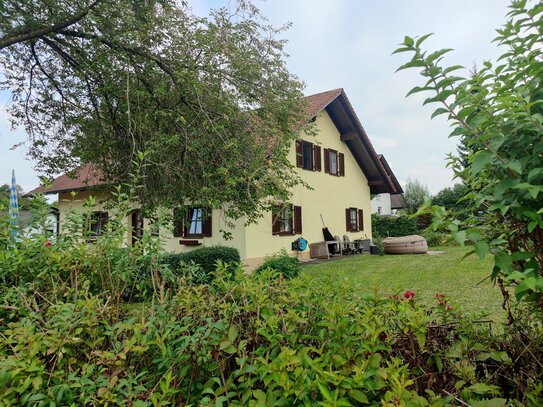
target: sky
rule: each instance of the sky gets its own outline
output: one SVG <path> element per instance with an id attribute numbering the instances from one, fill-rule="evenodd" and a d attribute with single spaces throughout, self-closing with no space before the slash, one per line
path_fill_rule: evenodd
<path id="1" fill-rule="evenodd" d="M 436 106 L 421 106 L 426 96 L 420 93 L 406 98 L 407 91 L 423 82 L 414 69 L 394 73 L 398 67 L 407 60 L 408 54 L 391 55 L 405 35 L 418 36 L 428 33 L 435 33 L 423 44 L 430 50 L 453 48 L 444 61 L 446 65 L 463 65 L 469 68 L 497 58 L 501 52 L 492 41 L 496 34 L 495 30 L 505 22 L 508 1 L 503 0 L 253 0 L 272 25 L 279 26 L 291 21 L 292 27 L 281 36 L 289 41 L 286 46 L 288 69 L 306 83 L 306 95 L 337 88 L 344 89 L 378 153 L 383 153 L 398 179 L 404 185 L 408 178 L 417 179 L 426 184 L 432 194 L 454 183 L 451 172 L 446 167 L 446 155 L 456 150 L 457 139 L 448 138 L 450 130 L 444 116 L 429 119 Z M 18 182 L 26 192 L 39 184 L 38 175 L 33 169 L 33 163 L 27 160 L 24 145 L 14 150 L 12 145 L 25 141 L 26 135 L 22 128 L 11 130 L 6 110 L 10 97 L 9 91 L 0 92 L 0 184 L 10 182 L 11 170 L 15 169 Z M 234 4 L 226 0 L 188 0 L 194 11 L 201 15 L 207 15 L 209 9 Z"/>

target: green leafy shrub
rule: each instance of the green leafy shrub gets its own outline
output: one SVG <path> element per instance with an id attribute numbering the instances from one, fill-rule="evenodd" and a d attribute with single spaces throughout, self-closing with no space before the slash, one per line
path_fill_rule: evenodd
<path id="1" fill-rule="evenodd" d="M 75 231 L 83 226 L 86 214 L 75 215 L 54 242 L 39 233 L 30 238 L 14 239 L 11 234 L 0 235 L 0 398 L 5 405 L 117 405 L 151 406 L 179 404 L 190 405 L 450 405 L 459 401 L 474 406 L 479 401 L 503 406 L 505 397 L 514 405 L 542 404 L 543 358 L 543 327 L 537 316 L 496 334 L 484 323 L 462 314 L 450 299 L 437 293 L 434 305 L 421 306 L 415 293 L 409 290 L 391 297 L 362 296 L 344 276 L 311 276 L 306 274 L 287 280 L 269 267 L 256 276 L 246 274 L 239 263 L 233 265 L 217 260 L 211 284 L 193 284 L 192 279 L 175 276 L 170 267 L 161 261 L 160 241 L 145 233 L 139 247 L 123 247 L 123 222 L 111 222 L 104 234 L 89 245 L 84 233 L 78 237 Z M 144 271 L 147 302 L 128 304 L 125 295 L 138 267 Z M 188 264 L 179 262 L 180 269 Z"/>
<path id="2" fill-rule="evenodd" d="M 285 278 L 289 279 L 297 277 L 301 271 L 301 267 L 298 260 L 296 258 L 289 256 L 285 252 L 268 259 L 254 271 L 258 274 L 264 270 L 269 269 L 274 270 Z"/>
<path id="3" fill-rule="evenodd" d="M 441 232 L 437 232 L 427 229 L 421 234 L 426 240 L 429 247 L 448 246 L 457 244 L 453 239 L 451 235 L 446 233 Z"/>
<path id="4" fill-rule="evenodd" d="M 543 167 L 543 93 L 541 69 L 541 24 L 543 13 L 541 1 L 511 1 L 506 22 L 497 31 L 496 43 L 502 46 L 502 54 L 494 61 L 486 61 L 472 70 L 458 65 L 448 66 L 444 64 L 444 55 L 453 49 L 442 49 L 431 52 L 422 48 L 429 34 L 416 38 L 406 37 L 395 53 L 409 53 L 411 58 L 397 70 L 412 68 L 420 70 L 422 86 L 416 86 L 407 93 L 429 92 L 424 104 L 438 104 L 431 117 L 445 115 L 452 129 L 450 137 L 458 137 L 461 144 L 460 154 L 450 155 L 447 165 L 466 186 L 461 202 L 472 210 L 459 216 L 454 211 L 450 213 L 441 207 L 424 208 L 421 212 L 432 213 L 435 221 L 434 227 L 449 230 L 460 244 L 470 243 L 475 254 L 482 258 L 489 254 L 493 255 L 495 266 L 491 277 L 503 291 L 505 307 L 509 302 L 510 293 L 504 285 L 513 285 L 516 299 L 527 301 L 538 312 L 543 312 Z"/>
<path id="5" fill-rule="evenodd" d="M 240 262 L 240 255 L 238 250 L 234 248 L 223 246 L 211 246 L 198 248 L 184 253 L 174 254 L 168 254 L 163 257 L 163 261 L 170 265 L 172 269 L 181 274 L 186 274 L 188 270 L 193 275 L 199 272 L 195 269 L 189 270 L 189 265 L 194 264 L 200 266 L 201 270 L 205 273 L 206 277 L 200 276 L 198 281 L 205 282 L 210 282 L 213 278 L 213 273 L 216 269 L 217 261 L 229 264 L 236 264 Z"/>
<path id="6" fill-rule="evenodd" d="M 418 229 L 415 220 L 407 216 L 391 217 L 381 216 L 374 214 L 372 216 L 372 232 L 374 236 L 384 237 L 397 237 L 418 234 Z"/>

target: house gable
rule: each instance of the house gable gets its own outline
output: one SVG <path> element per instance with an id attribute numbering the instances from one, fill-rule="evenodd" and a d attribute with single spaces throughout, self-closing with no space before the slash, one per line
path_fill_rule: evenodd
<path id="1" fill-rule="evenodd" d="M 343 89 L 333 90 L 309 96 L 304 99 L 307 104 L 306 110 L 310 118 L 316 117 L 319 112 L 326 111 L 330 118 L 334 123 L 338 131 L 340 139 L 346 144 L 361 169 L 366 176 L 372 194 L 385 193 L 398 193 L 395 185 L 379 158 L 352 106 Z"/>

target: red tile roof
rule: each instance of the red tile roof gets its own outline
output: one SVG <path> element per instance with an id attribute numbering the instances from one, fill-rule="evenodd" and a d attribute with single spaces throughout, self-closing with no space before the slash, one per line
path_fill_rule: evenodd
<path id="1" fill-rule="evenodd" d="M 83 190 L 93 186 L 97 186 L 101 184 L 101 174 L 99 170 L 94 168 L 92 164 L 86 164 L 77 169 L 70 177 L 67 173 L 53 180 L 51 184 L 48 188 L 41 186 L 34 189 L 25 195 L 33 195 L 39 193 L 51 194 L 56 193 Z"/>
<path id="2" fill-rule="evenodd" d="M 304 100 L 307 104 L 305 108 L 308 115 L 310 119 L 314 117 L 323 110 L 343 92 L 343 88 L 339 88 L 328 91 L 319 93 L 305 97 Z"/>

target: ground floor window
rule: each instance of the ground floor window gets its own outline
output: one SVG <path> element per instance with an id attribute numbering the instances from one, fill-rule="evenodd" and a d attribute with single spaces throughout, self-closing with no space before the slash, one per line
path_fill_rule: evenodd
<path id="1" fill-rule="evenodd" d="M 302 222 L 301 207 L 288 204 L 287 205 L 274 207 L 272 211 L 272 219 L 273 223 L 272 228 L 272 234 L 277 235 L 287 235 L 302 234 Z"/>
<path id="2" fill-rule="evenodd" d="M 354 232 L 363 231 L 364 227 L 363 210 L 356 208 L 345 208 L 346 220 L 346 230 L 349 232 Z"/>
<path id="3" fill-rule="evenodd" d="M 103 235 L 108 218 L 108 212 L 100 211 L 95 211 L 91 213 L 89 230 L 91 237 L 95 238 Z"/>
<path id="4" fill-rule="evenodd" d="M 174 237 L 195 238 L 197 239 L 205 237 L 211 237 L 212 233 L 212 212 L 211 208 L 197 206 L 191 207 L 181 210 L 174 210 Z"/>

